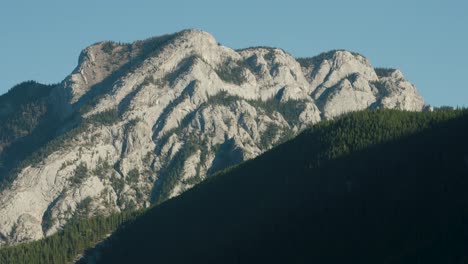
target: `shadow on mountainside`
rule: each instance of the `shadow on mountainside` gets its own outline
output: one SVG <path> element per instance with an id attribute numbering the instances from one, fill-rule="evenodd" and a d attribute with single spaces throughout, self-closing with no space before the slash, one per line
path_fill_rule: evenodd
<path id="1" fill-rule="evenodd" d="M 335 155 L 331 160 L 323 156 L 324 140 L 326 133 L 316 133 L 313 129 L 251 161 L 246 162 L 222 175 L 211 178 L 189 191 L 154 208 L 114 234 L 100 252 L 101 256 L 99 263 L 221 263 L 419 263 L 462 263 L 467 260 L 468 236 L 468 167 L 464 159 L 468 156 L 468 115 L 444 122 L 416 134 L 364 148 L 357 148 L 346 155 Z M 357 133 L 362 128 L 350 126 L 344 133 L 352 134 L 351 142 L 369 135 L 372 131 Z M 358 140 L 350 145 L 359 146 Z M 375 115 L 369 122 L 376 121 Z"/>

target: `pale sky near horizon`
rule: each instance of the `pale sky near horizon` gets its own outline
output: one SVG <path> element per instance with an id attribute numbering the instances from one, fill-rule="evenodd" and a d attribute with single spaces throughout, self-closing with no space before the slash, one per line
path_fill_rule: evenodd
<path id="1" fill-rule="evenodd" d="M 334 1 L 254 1 L 250 0 L 224 1 L 200 0 L 196 1 L 102 0 L 83 0 L 79 1 L 59 0 L 0 0 L 0 95 L 15 85 L 25 80 L 34 80 L 44 83 L 56 83 L 61 81 L 75 68 L 80 51 L 88 45 L 104 40 L 128 42 L 174 32 L 188 28 L 196 28 L 210 32 L 223 45 L 233 48 L 240 48 L 252 46 L 268 46 L 281 47 L 296 57 L 309 57 L 333 49 L 345 49 L 361 53 L 369 59 L 374 67 L 388 67 L 400 69 L 411 82 L 415 84 L 427 103 L 434 105 L 468 106 L 468 86 L 464 78 L 468 76 L 468 0 L 413 1 L 407 0 L 378 1 L 374 0 Z"/>

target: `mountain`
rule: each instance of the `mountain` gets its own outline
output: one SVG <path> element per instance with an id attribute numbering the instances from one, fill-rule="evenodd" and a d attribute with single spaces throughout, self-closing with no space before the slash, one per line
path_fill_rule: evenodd
<path id="1" fill-rule="evenodd" d="M 296 59 L 281 49 L 263 47 L 235 50 L 222 46 L 208 33 L 196 30 L 185 30 L 177 33 L 126 44 L 111 42 L 100 42 L 85 49 L 80 55 L 77 68 L 61 84 L 45 86 L 31 81 L 15 87 L 7 94 L 0 97 L 0 119 L 5 120 L 0 127 L 0 145 L 0 178 L 3 186 L 0 195 L 0 243 L 16 243 L 40 239 L 56 232 L 77 215 L 89 217 L 145 208 L 176 196 L 220 170 L 253 158 L 321 120 L 329 120 L 348 112 L 364 109 L 390 108 L 420 112 L 424 107 L 424 101 L 413 85 L 406 80 L 400 71 L 391 69 L 374 69 L 366 58 L 356 53 L 340 50 L 324 53 L 312 58 Z M 29 92 L 31 96 L 21 98 L 22 92 Z"/>

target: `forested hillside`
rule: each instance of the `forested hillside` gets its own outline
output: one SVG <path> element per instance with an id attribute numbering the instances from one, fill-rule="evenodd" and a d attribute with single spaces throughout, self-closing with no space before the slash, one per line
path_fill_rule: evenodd
<path id="1" fill-rule="evenodd" d="M 49 114 L 49 105 L 47 99 L 54 85 L 44 85 L 33 81 L 29 81 L 19 84 L 12 88 L 5 94 L 0 96 L 0 185 L 3 181 L 3 178 L 8 170 L 15 166 L 17 162 L 28 155 L 51 137 L 50 132 L 51 123 L 47 115 Z M 38 126 L 41 131 L 37 131 Z"/>
<path id="2" fill-rule="evenodd" d="M 123 226 L 142 212 L 137 211 L 131 212 L 125 212 L 104 217 L 102 216 L 89 219 L 79 217 L 80 213 L 84 208 L 80 208 L 76 217 L 71 221 L 67 225 L 63 230 L 51 236 L 41 240 L 0 249 L 0 263 L 18 263 L 31 264 L 35 263 L 39 264 L 48 263 L 69 263 L 78 258 L 85 250 L 93 247 L 113 232 L 118 227 Z"/>
<path id="3" fill-rule="evenodd" d="M 351 263 L 465 263 L 468 259 L 468 192 L 468 111 L 446 111 L 431 113 L 413 113 L 394 111 L 365 111 L 348 115 L 334 122 L 324 122 L 306 131 L 294 139 L 255 159 L 223 173 L 180 196 L 149 211 L 130 225 L 114 234 L 104 250 L 100 250 L 101 258 L 99 263 Z"/>
<path id="4" fill-rule="evenodd" d="M 90 250 L 81 262 L 85 263 L 100 254 L 102 263 L 152 262 L 158 263 L 207 262 L 239 263 L 268 262 L 307 262 L 334 263 L 351 260 L 361 263 L 442 263 L 461 263 L 466 251 L 468 230 L 466 230 L 468 201 L 465 191 L 468 183 L 468 114 L 466 110 L 425 113 L 380 110 L 353 113 L 334 121 L 322 122 L 304 132 L 296 138 L 251 161 L 217 174 L 188 192 L 151 209 L 135 220 L 122 227 L 98 250 Z M 47 239 L 0 250 L 0 263 L 67 263 L 102 239 L 122 222 L 138 214 L 125 214 L 86 220 L 75 219 L 61 232 Z"/>

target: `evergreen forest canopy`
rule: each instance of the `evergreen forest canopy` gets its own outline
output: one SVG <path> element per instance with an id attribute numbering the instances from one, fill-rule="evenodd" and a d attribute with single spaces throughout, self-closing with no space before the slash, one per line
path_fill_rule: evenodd
<path id="1" fill-rule="evenodd" d="M 28 141 L 26 138 L 32 134 L 38 127 L 42 125 L 47 118 L 49 107 L 47 99 L 54 85 L 44 85 L 33 81 L 29 81 L 19 84 L 12 88 L 5 94 L 0 96 L 0 183 L 2 180 L 2 175 L 8 168 L 12 164 L 17 160 L 22 158 L 19 153 L 22 151 L 28 153 L 37 146 L 33 142 L 40 142 L 46 135 L 35 136 L 33 140 Z M 46 133 L 50 131 L 46 129 Z"/>
<path id="2" fill-rule="evenodd" d="M 118 228 L 98 249 L 87 251 L 81 262 L 86 263 L 99 255 L 98 263 L 342 263 L 465 263 L 468 259 L 468 192 L 468 110 L 450 110 L 422 113 L 416 113 L 391 110 L 367 110 L 346 115 L 334 121 L 324 121 L 305 131 L 295 138 L 254 159 L 216 174 L 187 192 L 142 213 L 131 213 L 71 221 L 62 231 L 43 240 L 0 249 L 0 263 L 68 263 Z"/>

